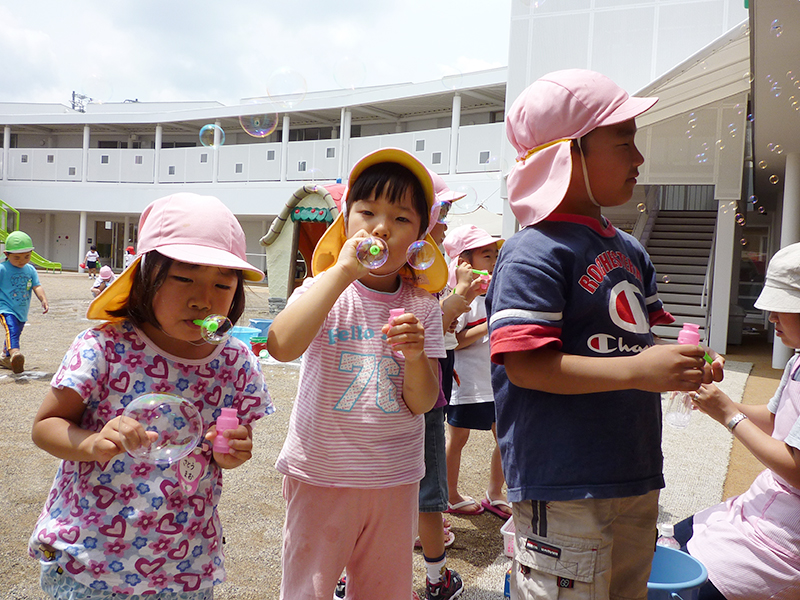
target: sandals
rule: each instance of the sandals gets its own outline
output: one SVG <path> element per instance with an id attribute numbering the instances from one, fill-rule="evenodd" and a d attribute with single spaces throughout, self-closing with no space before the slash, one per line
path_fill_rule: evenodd
<path id="1" fill-rule="evenodd" d="M 486 508 L 469 496 L 465 496 L 463 501 L 452 504 L 448 501 L 448 509 L 444 512 L 453 514 L 470 516 L 471 515 L 478 515 L 483 513 Z M 471 510 L 465 510 L 465 507 L 474 506 L 478 508 Z"/>
<path id="2" fill-rule="evenodd" d="M 481 503 L 482 508 L 506 520 L 511 518 L 511 506 L 507 501 L 499 499 L 497 500 L 491 500 L 487 491 L 486 497 Z M 502 509 L 506 508 L 510 511 L 507 513 Z"/>

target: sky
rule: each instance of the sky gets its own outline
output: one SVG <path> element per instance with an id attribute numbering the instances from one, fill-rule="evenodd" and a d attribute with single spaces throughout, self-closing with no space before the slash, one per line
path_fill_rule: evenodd
<path id="1" fill-rule="evenodd" d="M 226 105 L 238 104 L 243 98 L 410 82 L 433 81 L 469 72 L 507 66 L 511 3 L 515 0 L 247 0 L 0 0 L 0 102 L 70 103 L 73 90 L 101 102 L 132 101 L 218 101 Z"/>

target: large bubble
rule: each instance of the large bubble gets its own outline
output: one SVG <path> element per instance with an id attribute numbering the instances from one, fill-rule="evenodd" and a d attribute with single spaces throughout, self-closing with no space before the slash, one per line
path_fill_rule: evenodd
<path id="1" fill-rule="evenodd" d="M 124 411 L 119 426 L 123 446 L 129 455 L 137 459 L 159 465 L 169 465 L 189 455 L 200 441 L 203 433 L 203 420 L 193 403 L 175 395 L 154 393 L 141 396 L 130 402 Z M 157 433 L 159 437 L 147 444 L 140 445 L 131 441 L 130 433 L 134 431 L 137 423 L 143 427 L 145 431 Z"/>

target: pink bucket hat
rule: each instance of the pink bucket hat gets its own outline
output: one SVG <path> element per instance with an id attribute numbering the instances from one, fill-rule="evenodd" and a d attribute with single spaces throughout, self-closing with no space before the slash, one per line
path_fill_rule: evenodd
<path id="1" fill-rule="evenodd" d="M 446 253 L 450 260 L 448 267 L 448 284 L 450 288 L 454 288 L 456 284 L 456 271 L 458 264 L 458 258 L 462 253 L 466 251 L 484 247 L 496 243 L 498 251 L 501 248 L 505 240 L 492 237 L 488 232 L 471 224 L 467 224 L 455 228 L 446 235 L 443 244 Z"/>
<path id="2" fill-rule="evenodd" d="M 108 266 L 104 266 L 99 270 L 99 275 L 102 280 L 108 280 L 112 278 L 114 274 L 112 269 Z"/>
<path id="3" fill-rule="evenodd" d="M 264 273 L 246 262 L 246 242 L 244 233 L 238 221 L 231 211 L 216 197 L 181 192 L 154 201 L 145 208 L 140 217 L 138 228 L 138 254 L 132 265 L 139 263 L 145 254 L 154 250 L 174 260 L 192 264 L 205 265 L 243 271 L 244 278 L 249 281 L 261 281 L 264 277 Z M 114 319 L 108 312 L 122 307 L 130 294 L 134 272 L 138 273 L 138 269 L 128 268 L 100 295 L 89 306 L 87 317 L 91 319 Z"/>
<path id="4" fill-rule="evenodd" d="M 523 91 L 512 105 L 506 117 L 506 131 L 508 139 L 517 151 L 516 164 L 509 174 L 507 180 L 509 204 L 521 227 L 532 225 L 546 218 L 562 201 L 569 185 L 572 171 L 571 140 L 578 139 L 599 127 L 617 124 L 638 116 L 653 106 L 658 99 L 631 97 L 608 77 L 596 72 L 580 69 L 570 69 L 550 73 L 540 78 Z"/>

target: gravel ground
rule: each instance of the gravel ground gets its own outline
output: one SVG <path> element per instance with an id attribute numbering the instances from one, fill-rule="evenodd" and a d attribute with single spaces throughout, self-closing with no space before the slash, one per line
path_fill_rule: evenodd
<path id="1" fill-rule="evenodd" d="M 73 273 L 39 274 L 50 304 L 50 312 L 43 316 L 34 297 L 21 343 L 26 359 L 26 371 L 18 376 L 0 368 L 0 400 L 6 412 L 6 426 L 0 440 L 0 599 L 45 599 L 38 586 L 38 563 L 27 556 L 27 542 L 57 469 L 58 460 L 34 446 L 30 439 L 30 427 L 53 374 L 75 335 L 92 324 L 84 315 L 91 298 L 89 277 Z M 216 598 L 244 600 L 277 598 L 280 581 L 281 529 L 284 516 L 284 505 L 281 495 L 281 478 L 273 466 L 283 442 L 296 390 L 298 372 L 296 366 L 265 366 L 265 375 L 277 412 L 257 423 L 254 433 L 255 447 L 253 459 L 241 467 L 225 473 L 225 488 L 219 508 L 225 532 L 228 580 L 216 590 Z M 448 552 L 448 564 L 461 574 L 468 589 L 463 598 L 470 598 L 469 588 L 502 553 L 501 519 L 486 513 L 475 517 L 451 517 L 456 540 Z M 488 465 L 493 442 L 490 432 L 474 432 L 464 452 L 460 490 L 480 500 L 488 480 Z M 252 286 L 247 296 L 247 310 L 240 324 L 247 324 L 249 318 L 268 318 L 268 289 L 263 286 Z M 415 554 L 415 588 L 424 598 L 424 569 L 421 555 L 418 550 Z"/>

